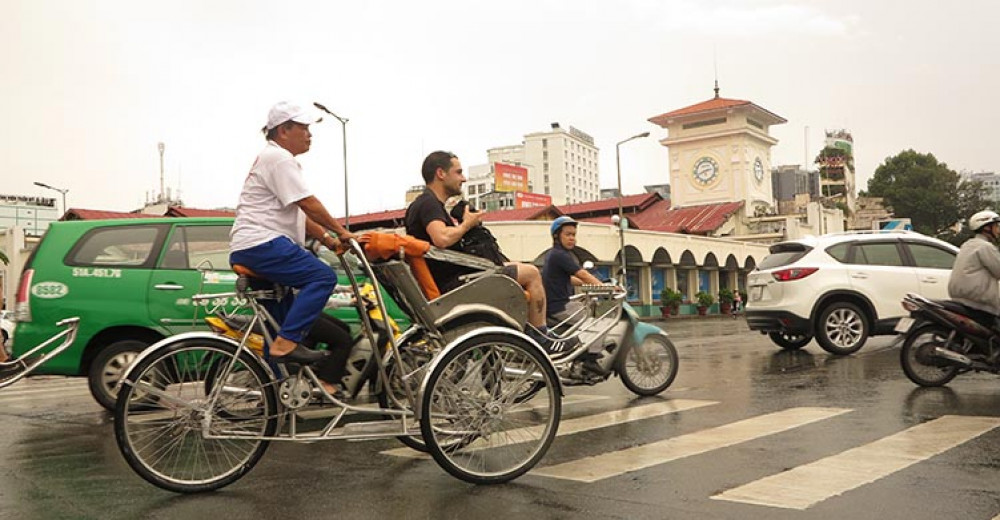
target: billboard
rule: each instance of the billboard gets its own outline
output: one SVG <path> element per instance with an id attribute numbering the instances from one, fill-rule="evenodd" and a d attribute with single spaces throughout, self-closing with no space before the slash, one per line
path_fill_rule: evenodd
<path id="1" fill-rule="evenodd" d="M 515 194 L 514 208 L 546 207 L 550 206 L 552 202 L 551 196 L 549 195 L 517 191 Z"/>
<path id="2" fill-rule="evenodd" d="M 528 192 L 528 172 L 527 168 L 498 162 L 494 163 L 494 190 L 501 192 L 515 192 L 519 191 Z"/>

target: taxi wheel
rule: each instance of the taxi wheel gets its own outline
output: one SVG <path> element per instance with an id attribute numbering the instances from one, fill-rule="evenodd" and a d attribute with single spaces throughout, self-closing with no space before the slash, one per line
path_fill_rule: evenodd
<path id="1" fill-rule="evenodd" d="M 99 352 L 90 365 L 88 373 L 88 383 L 91 394 L 99 404 L 109 411 L 115 411 L 117 395 L 116 385 L 139 353 L 151 344 L 146 341 L 130 339 L 117 341 L 107 346 Z"/>

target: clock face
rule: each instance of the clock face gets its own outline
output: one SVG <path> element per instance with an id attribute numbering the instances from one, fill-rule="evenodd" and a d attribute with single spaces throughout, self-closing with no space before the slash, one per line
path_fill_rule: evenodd
<path id="1" fill-rule="evenodd" d="M 762 182 L 764 178 L 764 168 L 760 157 L 756 158 L 753 166 L 753 170 L 755 178 L 758 183 Z"/>
<path id="2" fill-rule="evenodd" d="M 696 185 L 703 187 L 707 187 L 713 183 L 718 179 L 719 169 L 718 165 L 714 159 L 710 157 L 702 157 L 695 163 L 693 168 L 692 177 Z"/>

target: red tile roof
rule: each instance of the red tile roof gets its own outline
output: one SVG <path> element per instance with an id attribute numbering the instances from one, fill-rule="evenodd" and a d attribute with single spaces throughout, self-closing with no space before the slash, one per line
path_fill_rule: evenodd
<path id="1" fill-rule="evenodd" d="M 551 206 L 522 208 L 506 210 L 491 211 L 483 214 L 482 220 L 486 222 L 513 221 L 540 220 L 551 220 L 563 214 L 557 206 Z"/>
<path id="2" fill-rule="evenodd" d="M 162 217 L 158 215 L 130 212 L 122 212 L 84 209 L 70 208 L 59 220 L 63 221 L 80 220 L 95 220 L 118 219 L 145 218 L 149 218 Z"/>
<path id="3" fill-rule="evenodd" d="M 602 200 L 566 205 L 557 207 L 562 213 L 574 217 L 588 218 L 586 216 L 597 216 L 591 214 L 611 214 L 611 212 L 617 212 L 619 202 L 617 197 Z M 663 200 L 657 193 L 642 193 L 644 194 L 628 195 L 622 197 L 622 204 L 623 210 L 631 212 L 642 210 L 657 200 Z"/>
<path id="4" fill-rule="evenodd" d="M 731 99 L 715 97 L 706 101 L 649 118 L 648 121 L 665 128 L 668 124 L 668 119 L 676 117 L 714 111 L 740 106 L 752 106 L 773 117 L 779 122 L 786 122 L 785 119 L 746 100 Z"/>
<path id="5" fill-rule="evenodd" d="M 235 217 L 235 211 L 214 209 L 202 209 L 176 206 L 172 206 L 168 208 L 165 216 L 174 217 Z"/>
<path id="6" fill-rule="evenodd" d="M 665 232 L 704 235 L 708 234 L 716 230 L 721 226 L 737 211 L 743 206 L 743 201 L 733 202 L 710 204 L 671 209 L 663 211 L 658 208 L 651 208 L 646 212 L 631 218 L 635 221 L 639 229 Z"/>
<path id="7" fill-rule="evenodd" d="M 406 209 L 391 210 L 350 216 L 350 225 L 352 231 L 357 230 L 370 229 L 379 227 L 388 228 L 402 227 L 404 220 Z M 344 217 L 336 220 L 343 225 L 347 221 Z"/>

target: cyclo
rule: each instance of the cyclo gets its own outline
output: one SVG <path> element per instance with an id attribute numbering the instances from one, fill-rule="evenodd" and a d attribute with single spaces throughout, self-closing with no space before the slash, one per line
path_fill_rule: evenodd
<path id="1" fill-rule="evenodd" d="M 521 331 L 528 315 L 525 294 L 513 279 L 499 274 L 493 264 L 465 254 L 440 250 L 410 237 L 370 233 L 362 245 L 352 240 L 338 257 L 355 296 L 364 334 L 375 348 L 362 372 L 372 376 L 379 405 L 373 406 L 338 399 L 325 391 L 311 367 L 268 364 L 265 353 L 279 325 L 260 302 L 281 295 L 282 287 L 259 288 L 248 271 L 235 265 L 239 277 L 235 293 L 197 294 L 194 299 L 205 301 L 235 297 L 251 315 L 250 323 L 238 340 L 222 333 L 188 332 L 162 340 L 141 353 L 121 380 L 114 417 L 116 441 L 125 460 L 146 481 L 170 491 L 191 493 L 215 490 L 237 481 L 253 468 L 272 441 L 311 442 L 336 439 L 371 439 L 396 437 L 412 448 L 427 451 L 442 468 L 463 481 L 480 484 L 503 483 L 528 472 L 545 454 L 557 432 L 561 411 L 561 383 L 545 351 Z M 455 262 L 476 270 L 463 286 L 440 296 L 427 268 L 425 258 Z M 413 323 L 399 335 L 381 334 L 364 307 L 366 301 L 388 317 L 380 286 L 384 287 Z M 312 421 L 306 411 L 318 401 L 338 409 L 328 421 Z M 250 349 L 250 338 L 257 332 L 264 337 L 264 357 Z M 357 275 L 364 275 L 375 288 L 365 297 Z M 365 378 L 354 378 L 346 393 L 354 396 Z M 538 385 L 530 400 L 519 398 L 526 387 Z"/>

